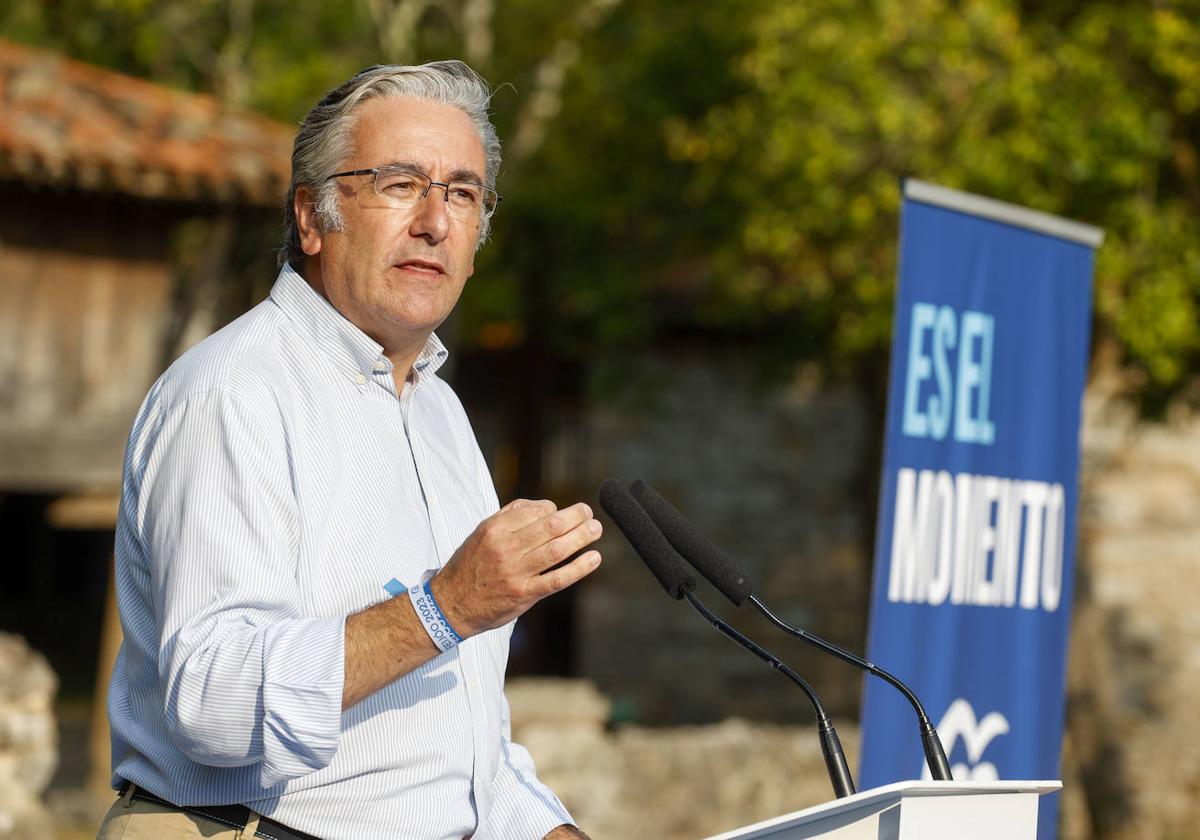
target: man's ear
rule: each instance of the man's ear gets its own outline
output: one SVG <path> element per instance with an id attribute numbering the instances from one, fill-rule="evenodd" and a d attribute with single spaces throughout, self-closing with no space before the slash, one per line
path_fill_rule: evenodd
<path id="1" fill-rule="evenodd" d="M 317 217 L 315 203 L 315 197 L 308 187 L 302 185 L 297 187 L 294 197 L 293 211 L 295 215 L 300 242 L 303 252 L 310 257 L 320 252 L 323 240 Z"/>

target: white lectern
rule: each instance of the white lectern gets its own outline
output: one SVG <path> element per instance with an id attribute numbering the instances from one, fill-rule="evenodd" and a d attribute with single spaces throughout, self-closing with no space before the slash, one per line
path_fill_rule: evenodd
<path id="1" fill-rule="evenodd" d="M 1033 840 L 1037 834 L 1038 797 L 1061 790 L 1060 781 L 933 782 L 929 781 L 910 781 L 884 786 L 714 836 L 707 840 L 748 840 L 762 838 L 773 840 L 802 840 L 809 837 L 827 840 L 1007 840 Z"/>

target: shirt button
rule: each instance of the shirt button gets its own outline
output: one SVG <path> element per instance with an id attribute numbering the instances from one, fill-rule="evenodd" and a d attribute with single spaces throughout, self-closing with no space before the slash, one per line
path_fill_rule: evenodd
<path id="1" fill-rule="evenodd" d="M 387 370 L 387 363 L 381 360 L 374 363 L 374 370 L 378 372 L 383 372 Z"/>
<path id="2" fill-rule="evenodd" d="M 358 373 L 355 378 L 355 382 L 360 385 L 366 384 L 366 377 L 362 373 Z"/>

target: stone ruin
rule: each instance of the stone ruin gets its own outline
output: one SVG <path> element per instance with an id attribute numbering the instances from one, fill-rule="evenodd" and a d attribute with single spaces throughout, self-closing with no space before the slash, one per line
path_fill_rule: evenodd
<path id="1" fill-rule="evenodd" d="M 21 637 L 0 631 L 0 840 L 25 840 L 31 837 L 54 837 L 53 823 L 40 798 L 51 780 L 57 765 L 57 733 L 52 703 L 57 689 L 57 678 L 44 657 L 29 647 Z"/>
<path id="2" fill-rule="evenodd" d="M 607 730 L 612 704 L 587 681 L 549 678 L 511 679 L 506 690 L 512 711 L 513 739 L 527 748 L 535 760 L 539 778 L 554 790 L 592 840 L 621 840 L 634 837 L 653 837 L 662 840 L 692 840 L 823 802 L 833 797 L 814 725 L 784 725 L 750 722 L 733 717 L 711 725 L 659 728 L 631 725 Z M 858 750 L 859 728 L 850 721 L 837 721 L 838 735 L 853 766 Z"/>

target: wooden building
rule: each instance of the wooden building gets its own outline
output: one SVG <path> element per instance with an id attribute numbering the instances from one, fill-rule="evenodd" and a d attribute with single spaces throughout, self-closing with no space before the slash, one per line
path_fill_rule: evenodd
<path id="1" fill-rule="evenodd" d="M 171 90 L 44 52 L 0 41 L 0 368 L 0 488 L 71 493 L 117 483 L 128 424 L 149 383 L 183 344 L 207 331 L 213 310 L 177 284 L 198 279 L 178 262 L 178 227 L 191 219 L 277 213 L 288 182 L 291 129 L 256 115 L 226 112 L 215 99 Z M 212 253 L 206 257 L 214 273 L 225 267 Z"/>
<path id="2" fill-rule="evenodd" d="M 105 684 L 118 633 L 107 589 L 123 451 L 131 421 L 151 382 L 173 358 L 265 289 L 274 274 L 270 250 L 289 176 L 292 128 L 257 115 L 229 109 L 213 98 L 178 91 L 0 39 L 0 547 L 0 628 L 21 632 L 55 664 L 67 693 L 91 694 L 91 687 Z M 107 784 L 107 737 L 102 692 L 97 692 L 91 739 L 94 784 Z M 107 625 L 102 654 L 95 628 Z M 259 288 L 246 288 L 250 276 L 257 277 Z M 63 744 L 65 755 L 80 745 Z"/>

